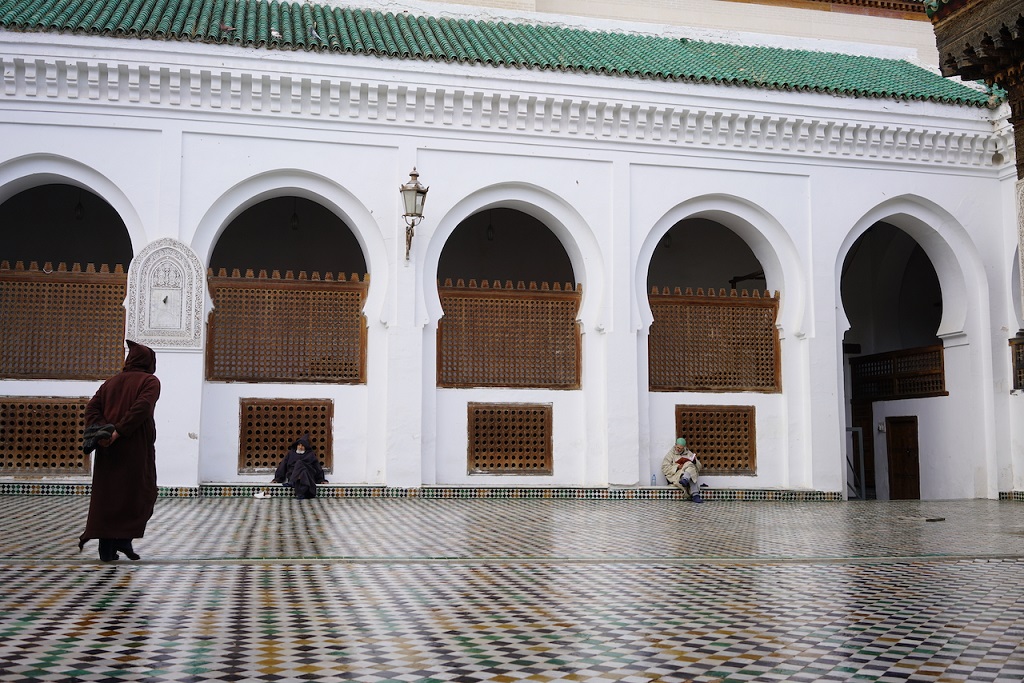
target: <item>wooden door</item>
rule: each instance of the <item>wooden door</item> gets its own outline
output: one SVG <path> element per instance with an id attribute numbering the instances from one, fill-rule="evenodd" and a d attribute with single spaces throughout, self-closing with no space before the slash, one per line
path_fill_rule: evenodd
<path id="1" fill-rule="evenodd" d="M 886 435 L 890 496 L 890 500 L 903 500 L 920 499 L 920 475 L 918 437 L 918 421 L 916 416 L 886 417 Z"/>

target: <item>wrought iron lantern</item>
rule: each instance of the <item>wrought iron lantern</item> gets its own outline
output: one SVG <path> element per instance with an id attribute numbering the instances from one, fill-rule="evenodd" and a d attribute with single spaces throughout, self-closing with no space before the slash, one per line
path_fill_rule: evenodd
<path id="1" fill-rule="evenodd" d="M 409 260 L 412 241 L 415 226 L 423 219 L 423 208 L 429 188 L 421 184 L 418 179 L 419 175 L 415 167 L 410 174 L 409 182 L 400 186 L 400 191 L 405 211 L 403 215 L 406 223 L 406 248 L 405 259 Z"/>

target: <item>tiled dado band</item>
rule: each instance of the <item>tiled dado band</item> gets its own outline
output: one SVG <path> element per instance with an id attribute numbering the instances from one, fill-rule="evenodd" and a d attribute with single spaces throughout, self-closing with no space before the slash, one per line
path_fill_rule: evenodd
<path id="1" fill-rule="evenodd" d="M 436 499 L 592 499 L 615 500 L 682 500 L 685 496 L 681 490 L 669 487 L 635 488 L 571 488 L 443 487 L 401 488 L 396 487 L 323 485 L 317 488 L 317 496 L 325 498 L 413 498 Z M 163 498 L 250 497 L 263 491 L 269 497 L 293 497 L 292 489 L 277 485 L 205 484 L 197 487 L 160 487 L 158 495 Z M 840 492 L 808 491 L 706 489 L 701 493 L 706 500 L 735 501 L 843 501 Z M 70 496 L 75 495 L 90 495 L 91 483 L 0 483 L 0 495 Z"/>
<path id="2" fill-rule="evenodd" d="M 670 487 L 633 488 L 534 488 L 440 487 L 405 488 L 373 486 L 352 486 L 324 485 L 317 488 L 318 496 L 324 498 L 413 498 L 436 499 L 593 499 L 616 500 L 680 500 L 685 497 L 681 490 Z M 706 489 L 701 492 L 706 500 L 729 501 L 760 501 L 827 502 L 844 500 L 840 492 L 752 489 Z M 292 489 L 278 485 L 207 484 L 196 487 L 159 487 L 158 496 L 164 498 L 250 497 L 261 491 L 269 497 L 292 497 Z M 70 496 L 91 494 L 91 484 L 11 483 L 0 483 L 0 495 Z M 1024 502 L 1024 491 L 999 492 L 999 500 Z"/>

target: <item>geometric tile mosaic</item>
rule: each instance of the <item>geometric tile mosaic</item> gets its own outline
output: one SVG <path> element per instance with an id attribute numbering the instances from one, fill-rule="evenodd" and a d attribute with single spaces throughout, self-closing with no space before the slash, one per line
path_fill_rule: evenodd
<path id="1" fill-rule="evenodd" d="M 678 488 L 668 486 L 617 488 L 605 487 L 595 488 L 547 487 L 540 488 L 518 487 L 455 487 L 439 486 L 416 488 L 405 488 L 368 485 L 352 486 L 334 484 L 318 487 L 317 497 L 334 498 L 407 498 L 468 499 L 475 498 L 498 499 L 591 499 L 614 500 L 682 500 L 686 496 Z M 710 500 L 785 501 L 819 501 L 834 502 L 844 500 L 840 492 L 764 489 L 708 489 L 702 489 L 703 498 Z M 202 484 L 197 487 L 158 487 L 158 497 L 196 498 L 201 497 L 248 497 L 260 491 L 270 497 L 292 497 L 292 489 L 262 484 Z M 91 488 L 90 483 L 46 483 L 35 481 L 20 482 L 0 482 L 0 495 L 89 495 Z"/>
<path id="2" fill-rule="evenodd" d="M 367 498 L 363 499 L 234 498 L 159 498 L 145 537 L 134 544 L 144 559 L 164 561 L 278 559 L 364 560 L 369 559 L 555 559 L 578 560 L 706 561 L 819 559 L 826 560 L 915 559 L 921 557 L 1024 557 L 1024 509 L 1019 503 L 984 500 L 952 501 L 855 501 L 836 503 L 760 502 L 716 502 L 700 506 L 684 501 L 661 501 Z M 0 558 L 73 562 L 92 558 L 94 550 L 78 554 L 77 541 L 88 510 L 88 497 L 0 496 Z"/>
<path id="3" fill-rule="evenodd" d="M 99 563 L 94 542 L 80 555 L 76 546 L 89 501 L 85 496 L 2 496 L 0 505 L 0 681 L 339 681 L 586 681 L 663 682 L 706 681 L 1024 681 L 1024 510 L 1014 501 L 881 501 L 823 504 L 666 501 L 367 498 L 160 498 L 145 538 L 134 543 L 143 560 Z"/>
<path id="4" fill-rule="evenodd" d="M 45 567 L 0 566 L 5 593 L 0 620 L 0 668 L 6 681 L 72 680 L 221 681 L 357 680 L 368 683 L 391 681 L 1020 681 L 1024 675 L 1021 606 L 1024 602 L 1020 559 L 896 564 L 726 566 L 710 571 L 653 564 L 521 565 L 468 564 L 344 565 L 154 565 L 66 567 L 59 574 Z M 972 586 L 967 600 L 949 599 L 965 586 Z"/>

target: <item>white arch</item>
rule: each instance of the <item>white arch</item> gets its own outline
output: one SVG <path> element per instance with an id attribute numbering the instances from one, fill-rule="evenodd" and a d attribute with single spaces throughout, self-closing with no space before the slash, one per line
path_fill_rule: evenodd
<path id="1" fill-rule="evenodd" d="M 213 202 L 199 221 L 190 246 L 207 267 L 218 239 L 233 219 L 250 207 L 268 199 L 284 196 L 297 196 L 317 203 L 329 209 L 348 225 L 363 252 L 368 270 L 377 286 L 370 286 L 364 311 L 370 319 L 370 311 L 380 311 L 385 301 L 388 265 L 384 239 L 370 211 L 348 190 L 326 177 L 298 169 L 278 169 L 248 178 L 231 187 Z"/>
<path id="2" fill-rule="evenodd" d="M 149 240 L 138 212 L 133 204 L 117 185 L 104 175 L 79 161 L 53 154 L 34 154 L 16 158 L 0 164 L 0 204 L 20 192 L 45 184 L 67 184 L 90 192 L 106 201 L 117 213 L 124 223 L 132 246 L 132 254 L 137 254 L 148 244 Z"/>
<path id="3" fill-rule="evenodd" d="M 792 238 L 779 221 L 766 210 L 740 197 L 712 193 L 682 202 L 665 213 L 651 228 L 641 246 L 636 258 L 634 279 L 639 328 L 644 329 L 652 324 L 653 318 L 647 294 L 647 280 L 651 261 L 655 250 L 662 237 L 679 221 L 692 218 L 704 218 L 720 224 L 735 232 L 750 248 L 764 269 L 767 290 L 782 292 L 777 326 L 787 334 L 801 337 L 813 332 L 805 318 L 807 305 L 804 268 Z"/>
<path id="4" fill-rule="evenodd" d="M 984 267 L 976 246 L 963 226 L 947 211 L 930 200 L 910 195 L 904 195 L 886 200 L 868 211 L 852 226 L 838 251 L 834 269 L 834 277 L 840 336 L 850 325 L 842 302 L 841 283 L 842 267 L 854 244 L 873 224 L 883 221 L 904 231 L 920 245 L 930 260 L 938 276 L 942 298 L 943 314 L 937 333 L 940 339 L 967 335 L 968 310 L 981 310 L 988 307 L 988 283 L 984 276 Z"/>
<path id="5" fill-rule="evenodd" d="M 470 216 L 487 209 L 506 208 L 518 210 L 540 221 L 553 233 L 565 249 L 570 260 L 575 280 L 583 285 L 583 294 L 578 319 L 583 321 L 585 328 L 602 325 L 602 321 L 597 319 L 602 289 L 605 283 L 604 264 L 599 245 L 593 231 L 576 209 L 544 188 L 531 184 L 514 182 L 496 184 L 475 191 L 458 202 L 441 218 L 423 254 L 422 281 L 428 320 L 433 323 L 444 316 L 436 284 L 438 266 L 442 251 L 451 235 L 461 222 Z"/>

